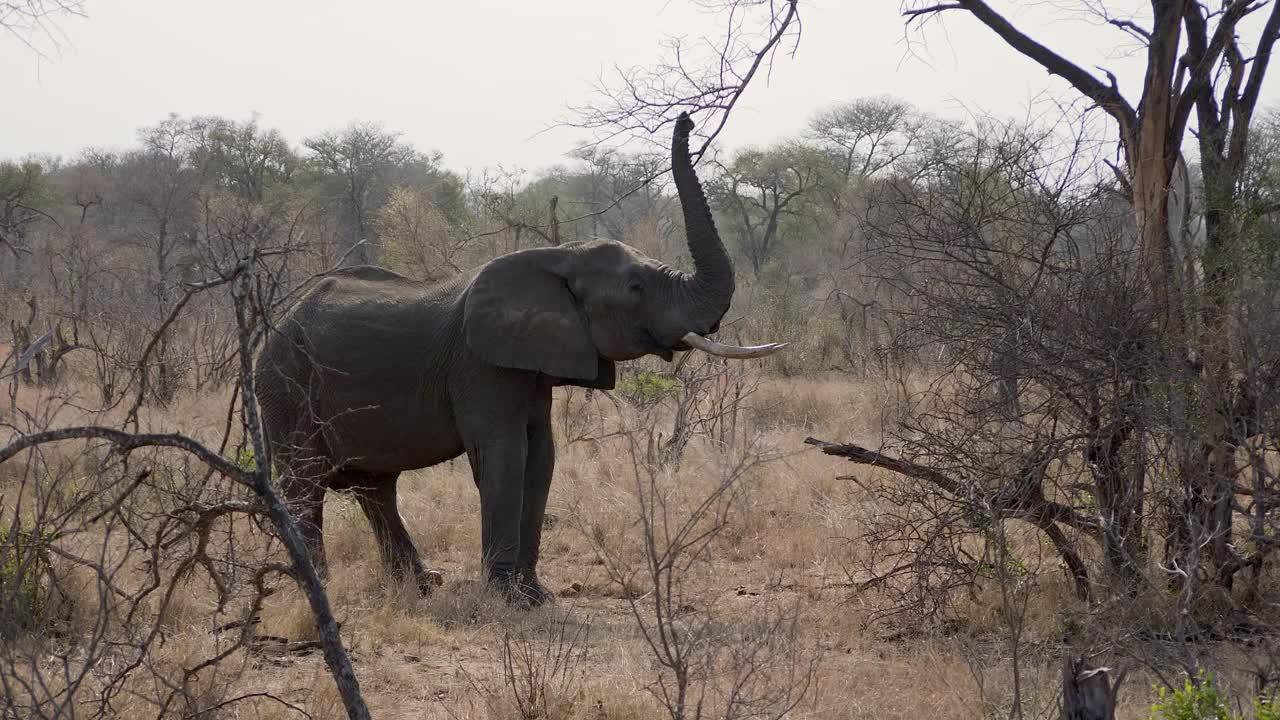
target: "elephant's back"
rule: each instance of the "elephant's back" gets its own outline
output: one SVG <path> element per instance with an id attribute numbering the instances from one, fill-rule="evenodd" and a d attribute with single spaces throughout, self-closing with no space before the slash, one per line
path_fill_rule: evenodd
<path id="1" fill-rule="evenodd" d="M 335 278 L 349 278 L 357 280 L 380 282 L 398 282 L 413 283 L 414 281 L 407 277 L 388 269 L 372 265 L 361 265 L 349 267 L 340 268 L 327 274 L 326 277 Z"/>
<path id="2" fill-rule="evenodd" d="M 461 311 L 460 291 L 452 291 L 448 286 L 430 286 L 372 265 L 338 270 L 318 282 L 286 313 L 265 345 L 262 357 L 279 361 L 286 372 L 297 374 L 306 366 L 321 366 L 338 373 L 366 373 L 378 367 L 391 372 L 412 360 L 421 367 L 445 356 L 439 351 L 447 342 L 447 335 L 460 329 Z"/>
<path id="3" fill-rule="evenodd" d="M 376 445 L 379 451 L 415 440 L 407 434 L 421 431 L 421 425 L 439 425 L 452 411 L 440 386 L 455 358 L 457 343 L 450 340 L 461 335 L 461 287 L 425 285 L 380 268 L 360 267 L 339 271 L 319 281 L 282 319 L 262 350 L 258 364 L 259 385 L 269 432 L 273 423 L 288 432 L 299 424 L 319 430 L 335 457 L 345 455 L 353 437 L 363 438 L 357 445 Z"/>

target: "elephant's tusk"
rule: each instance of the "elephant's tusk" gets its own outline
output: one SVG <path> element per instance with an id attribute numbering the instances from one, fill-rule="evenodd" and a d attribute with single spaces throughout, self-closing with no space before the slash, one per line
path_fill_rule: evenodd
<path id="1" fill-rule="evenodd" d="M 768 356 L 787 346 L 789 343 L 771 343 L 763 345 L 746 347 L 727 345 L 713 341 L 695 333 L 690 332 L 683 336 L 682 342 L 690 347 L 698 349 L 710 354 L 731 359 L 748 359 Z"/>

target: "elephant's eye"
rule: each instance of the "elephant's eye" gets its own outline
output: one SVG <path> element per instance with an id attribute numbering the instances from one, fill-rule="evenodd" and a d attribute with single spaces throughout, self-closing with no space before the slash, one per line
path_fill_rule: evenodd
<path id="1" fill-rule="evenodd" d="M 630 282 L 628 287 L 629 291 L 634 294 L 641 294 L 643 291 L 643 285 L 639 280 L 634 280 Z"/>

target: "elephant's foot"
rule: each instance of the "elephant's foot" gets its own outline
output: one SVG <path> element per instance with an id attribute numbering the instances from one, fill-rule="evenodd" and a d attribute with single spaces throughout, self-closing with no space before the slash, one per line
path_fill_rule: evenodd
<path id="1" fill-rule="evenodd" d="M 390 577 L 399 582 L 413 582 L 423 597 L 431 595 L 436 588 L 444 585 L 444 576 L 442 570 L 428 570 L 419 562 L 410 564 L 399 564 L 385 568 Z"/>
<path id="2" fill-rule="evenodd" d="M 534 570 L 526 570 L 518 572 L 518 581 L 524 593 L 529 596 L 535 599 L 535 606 L 539 606 L 550 603 L 555 602 L 555 594 L 543 585 Z"/>
<path id="3" fill-rule="evenodd" d="M 492 575 L 489 580 L 489 585 L 502 595 L 507 602 L 520 608 L 529 609 L 541 606 L 554 600 L 554 595 L 541 584 L 534 574 L 531 580 L 525 577 L 525 573 L 515 571 L 506 573 Z"/>

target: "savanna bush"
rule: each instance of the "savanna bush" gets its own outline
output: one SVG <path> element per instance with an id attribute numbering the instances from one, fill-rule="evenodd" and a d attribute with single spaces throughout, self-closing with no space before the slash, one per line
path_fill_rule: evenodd
<path id="1" fill-rule="evenodd" d="M 1226 692 L 1218 686 L 1212 673 L 1201 670 L 1196 679 L 1186 678 L 1182 688 L 1169 689 L 1164 687 L 1157 687 L 1158 700 L 1151 708 L 1151 720 L 1234 720 L 1235 716 L 1231 713 Z"/>
<path id="2" fill-rule="evenodd" d="M 647 370 L 639 370 L 623 377 L 618 383 L 618 389 L 625 399 L 635 405 L 643 408 L 652 406 L 667 398 L 674 397 L 678 394 L 680 383 L 676 378 Z"/>

